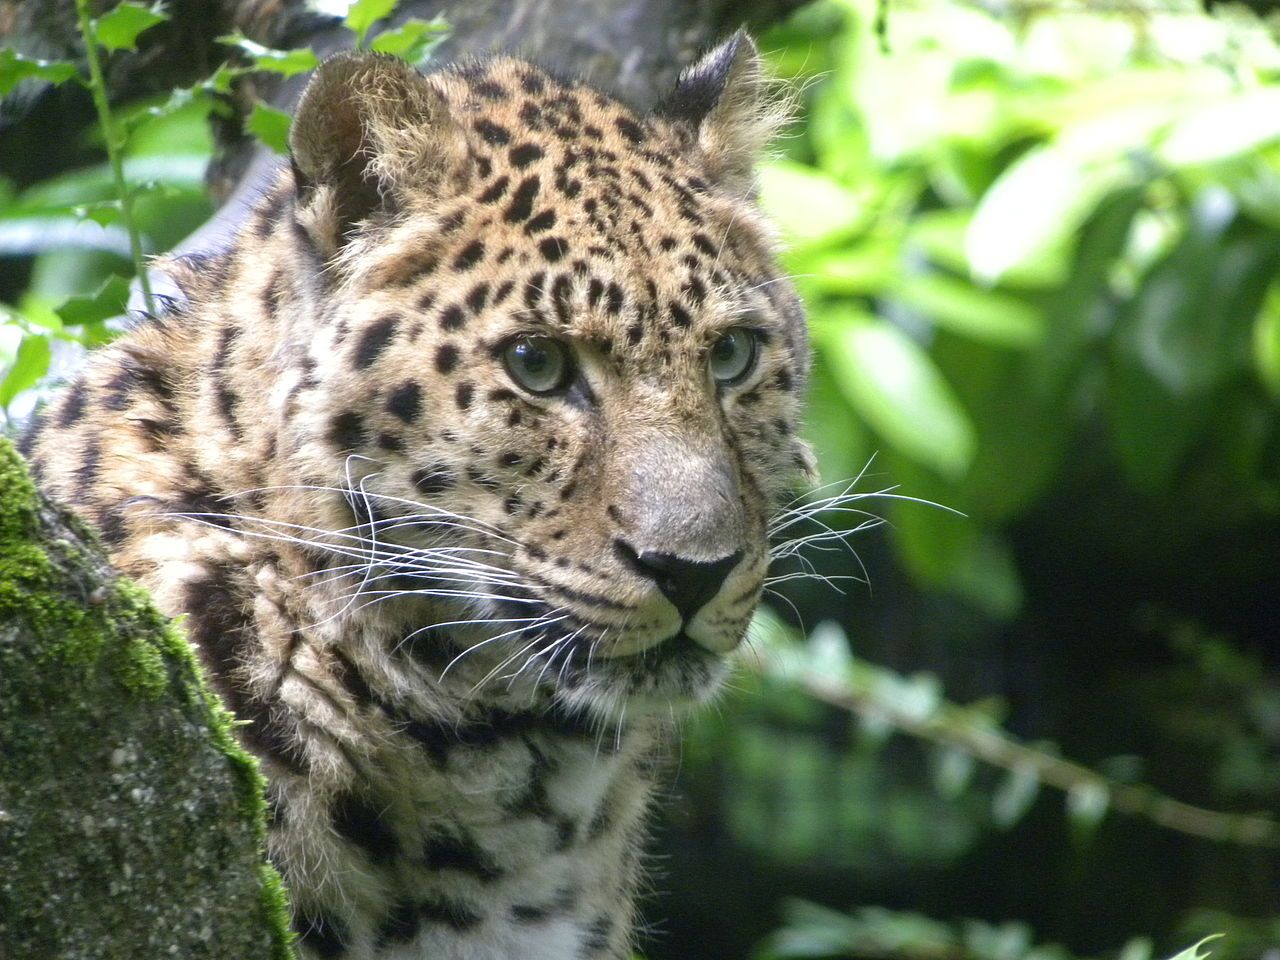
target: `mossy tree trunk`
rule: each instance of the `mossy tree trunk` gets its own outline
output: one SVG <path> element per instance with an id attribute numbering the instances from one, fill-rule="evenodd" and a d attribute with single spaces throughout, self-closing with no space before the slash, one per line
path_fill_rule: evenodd
<path id="1" fill-rule="evenodd" d="M 0 960 L 204 957 L 273 960 L 287 956 L 287 919 L 279 879 L 263 858 L 264 811 L 260 778 L 255 765 L 230 736 L 230 717 L 204 687 L 181 631 L 157 613 L 141 589 L 112 571 L 91 531 L 39 495 L 13 445 L 0 437 Z"/>
<path id="2" fill-rule="evenodd" d="M 257 765 L 233 742 L 227 713 L 207 691 L 181 632 L 157 613 L 141 590 L 113 572 L 95 538 L 78 520 L 39 495 L 13 446 L 0 436 L 0 960 L 181 957 L 250 960 L 288 956 L 284 891 L 262 854 L 265 815 Z M 446 59 L 503 48 L 529 54 L 566 72 L 584 75 L 641 106 L 650 105 L 700 47 L 739 25 L 762 26 L 802 5 L 806 0 L 605 0 L 589 5 L 579 0 L 402 0 L 398 16 L 443 14 L 456 28 L 442 55 Z M 330 22 L 300 14 L 301 3 L 266 4 L 225 0 L 200 15 L 226 26 L 260 7 L 278 8 L 286 27 L 262 38 L 282 45 L 310 44 L 327 53 L 348 41 Z M 244 209 L 235 192 L 248 190 L 266 156 L 244 141 L 223 165 L 224 209 L 188 249 L 229 234 Z M 16 21 L 18 30 L 2 39 L 46 54 L 64 40 L 63 0 L 57 0 L 39 22 Z M 177 3 L 174 35 L 189 40 L 191 4 Z M 268 93 L 276 103 L 292 105 L 302 80 Z M 142 57 L 170 62 L 153 46 Z M 116 76 L 138 80 L 126 62 Z"/>

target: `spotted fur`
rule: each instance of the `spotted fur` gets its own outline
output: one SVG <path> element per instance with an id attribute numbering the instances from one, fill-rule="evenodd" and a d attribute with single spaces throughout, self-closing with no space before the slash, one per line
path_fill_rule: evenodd
<path id="1" fill-rule="evenodd" d="M 45 487 L 95 521 L 119 566 L 144 581 L 167 612 L 182 615 L 213 683 L 244 724 L 238 734 L 261 759 L 270 782 L 270 852 L 289 885 L 306 958 L 620 958 L 629 955 L 645 808 L 676 706 L 712 695 L 758 601 L 767 562 L 766 524 L 810 460 L 794 433 L 808 364 L 801 309 L 751 197 L 750 164 L 770 125 L 754 48 L 740 35 L 688 70 L 669 102 L 649 116 L 518 60 L 495 59 L 421 76 L 393 60 L 347 54 L 323 64 L 301 101 L 292 136 L 292 159 L 229 248 L 164 264 L 186 301 L 106 347 L 48 411 L 34 439 L 33 462 Z M 579 373 L 555 396 L 530 393 L 503 368 L 504 346 L 533 333 L 571 345 Z M 759 342 L 757 365 L 742 383 L 719 384 L 708 374 L 708 351 L 727 329 L 750 329 Z M 710 594 L 677 611 L 682 575 L 654 571 L 717 568 Z"/>

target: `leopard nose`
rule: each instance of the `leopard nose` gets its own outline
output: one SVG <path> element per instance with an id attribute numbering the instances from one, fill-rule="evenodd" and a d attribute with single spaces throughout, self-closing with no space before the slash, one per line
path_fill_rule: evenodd
<path id="1" fill-rule="evenodd" d="M 730 572 L 736 567 L 743 555 L 742 549 L 716 560 L 708 561 L 691 560 L 674 555 L 653 551 L 639 552 L 623 540 L 614 540 L 619 553 L 633 570 L 642 576 L 653 581 L 686 621 L 692 617 L 717 594 Z"/>

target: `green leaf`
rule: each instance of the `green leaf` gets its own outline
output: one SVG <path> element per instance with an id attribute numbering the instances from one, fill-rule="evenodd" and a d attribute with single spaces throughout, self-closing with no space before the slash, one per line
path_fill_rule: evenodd
<path id="1" fill-rule="evenodd" d="M 1189 109 L 1175 121 L 1165 133 L 1156 149 L 1156 155 L 1167 164 L 1176 167 L 1215 163 L 1245 154 L 1269 142 L 1280 139 L 1280 87 L 1262 87 L 1242 91 L 1218 102 Z"/>
<path id="2" fill-rule="evenodd" d="M 79 326 L 114 317 L 124 314 L 130 291 L 130 281 L 121 275 L 113 275 L 109 277 L 91 294 L 70 297 L 54 311 L 66 326 Z"/>
<path id="3" fill-rule="evenodd" d="M 798 245 L 813 245 L 854 232 L 863 225 L 867 212 L 865 205 L 856 194 L 833 179 L 812 168 L 788 161 L 779 161 L 762 167 L 759 172 L 761 204 L 772 219 L 781 229 L 788 242 Z"/>
<path id="4" fill-rule="evenodd" d="M 1067 793 L 1066 802 L 1066 810 L 1073 824 L 1084 831 L 1092 831 L 1101 823 L 1107 812 L 1110 802 L 1110 792 L 1104 784 L 1088 781 L 1084 781 L 1070 788 Z"/>
<path id="5" fill-rule="evenodd" d="M 1210 951 L 1202 949 L 1206 944 L 1214 940 L 1222 938 L 1224 934 L 1218 933 L 1204 938 L 1197 943 L 1187 948 L 1170 958 L 1168 960 L 1207 960 L 1211 955 Z"/>
<path id="6" fill-rule="evenodd" d="M 1034 345 L 1043 339 L 1046 325 L 1042 312 L 1025 301 L 1010 294 L 976 288 L 970 283 L 935 272 L 926 272 L 903 277 L 893 288 L 890 294 L 896 300 L 920 311 L 935 325 L 965 337 L 1003 347 L 1026 348 Z"/>
<path id="7" fill-rule="evenodd" d="M 344 25 L 356 34 L 356 47 L 362 50 L 365 46 L 365 39 L 368 32 L 375 23 L 392 13 L 397 5 L 398 0 L 355 0 L 350 6 L 344 19 Z"/>
<path id="8" fill-rule="evenodd" d="M 109 12 L 93 21 L 95 39 L 99 45 L 111 51 L 135 49 L 137 38 L 148 29 L 170 18 L 161 10 L 159 4 L 146 5 L 128 0 L 124 0 Z"/>
<path id="9" fill-rule="evenodd" d="M 821 326 L 819 342 L 838 386 L 860 416 L 889 444 L 908 457 L 954 479 L 964 474 L 973 458 L 975 443 L 974 429 L 954 394 L 927 354 L 895 327 L 867 315 L 848 310 L 835 323 Z"/>
<path id="10" fill-rule="evenodd" d="M 273 49 L 253 41 L 238 32 L 217 38 L 217 42 L 240 50 L 249 58 L 252 70 L 263 71 L 287 77 L 313 70 L 319 63 L 319 59 L 310 48 L 297 48 L 286 50 Z"/>
<path id="11" fill-rule="evenodd" d="M 369 45 L 370 50 L 396 56 L 415 66 L 420 65 L 428 60 L 435 47 L 448 35 L 450 28 L 443 18 L 438 17 L 430 21 L 414 18 L 405 21 L 400 27 L 380 33 Z"/>
<path id="12" fill-rule="evenodd" d="M 73 79 L 80 79 L 75 65 L 67 61 L 45 60 L 25 57 L 8 47 L 0 47 L 0 96 L 6 95 L 21 81 L 31 78 L 39 79 L 57 85 Z"/>
<path id="13" fill-rule="evenodd" d="M 288 137 L 291 119 L 288 114 L 259 101 L 255 105 L 245 124 L 245 129 L 275 152 L 281 154 L 288 154 Z"/>
<path id="14" fill-rule="evenodd" d="M 1014 825 L 1029 811 L 1039 791 L 1040 781 L 1034 769 L 1025 767 L 1010 771 L 997 788 L 992 800 L 992 813 L 995 824 L 1006 829 Z"/>
<path id="15" fill-rule="evenodd" d="M 1268 292 L 1263 308 L 1259 314 L 1253 330 L 1253 352 L 1254 360 L 1259 376 L 1273 396 L 1280 397 L 1280 284 L 1273 283 Z"/>
<path id="16" fill-rule="evenodd" d="M 35 385 L 47 373 L 51 357 L 49 337 L 45 335 L 27 333 L 23 338 L 19 346 L 13 363 L 0 382 L 0 407 L 7 408 L 16 396 Z"/>
<path id="17" fill-rule="evenodd" d="M 1124 154 L 1095 157 L 1080 154 L 1071 144 L 1052 144 L 1034 148 L 1008 168 L 983 196 L 975 210 L 966 235 L 966 254 L 975 278 L 993 285 L 1013 269 L 1028 269 L 1039 257 L 1060 255 L 1059 251 L 1074 238 L 1076 231 L 1109 193 L 1142 177 L 1137 167 Z"/>
<path id="18" fill-rule="evenodd" d="M 101 226 L 105 227 L 118 222 L 122 214 L 122 203 L 118 200 L 107 200 L 79 206 L 74 208 L 77 216 L 83 219 L 91 220 Z"/>

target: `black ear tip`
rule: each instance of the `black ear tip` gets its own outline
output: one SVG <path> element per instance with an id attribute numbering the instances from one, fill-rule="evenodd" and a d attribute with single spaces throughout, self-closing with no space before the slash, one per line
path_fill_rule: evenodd
<path id="1" fill-rule="evenodd" d="M 697 125 L 714 109 L 724 92 L 735 64 L 744 56 L 754 58 L 757 52 L 756 45 L 744 25 L 681 72 L 675 88 L 655 110 L 659 115 Z"/>

